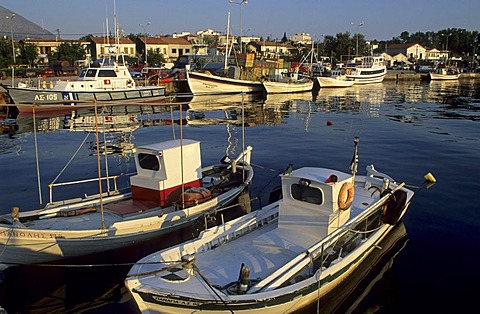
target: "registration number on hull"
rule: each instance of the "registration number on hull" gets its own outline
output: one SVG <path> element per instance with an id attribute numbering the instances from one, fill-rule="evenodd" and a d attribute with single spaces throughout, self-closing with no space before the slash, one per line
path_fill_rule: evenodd
<path id="1" fill-rule="evenodd" d="M 35 97 L 35 101 L 54 101 L 59 100 L 58 97 L 59 96 L 55 93 L 46 93 L 44 94 L 36 94 Z"/>

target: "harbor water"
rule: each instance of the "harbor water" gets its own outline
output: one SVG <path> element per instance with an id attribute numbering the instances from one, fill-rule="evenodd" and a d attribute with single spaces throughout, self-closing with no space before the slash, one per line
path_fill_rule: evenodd
<path id="1" fill-rule="evenodd" d="M 269 192 L 280 183 L 278 175 L 288 167 L 318 166 L 348 171 L 353 152 L 353 138 L 359 136 L 359 174 L 363 174 L 367 165 L 373 164 L 377 169 L 410 186 L 416 193 L 396 238 L 379 246 L 379 252 L 390 250 L 389 254 L 369 262 L 358 276 L 360 283 L 344 287 L 353 293 L 339 301 L 335 312 L 373 313 L 478 313 L 476 284 L 480 279 L 480 273 L 477 269 L 480 259 L 480 207 L 476 198 L 480 192 L 480 97 L 480 80 L 463 80 L 450 82 L 391 81 L 342 89 L 327 89 L 312 93 L 263 97 L 221 96 L 185 99 L 178 104 L 169 105 L 121 106 L 98 108 L 100 150 L 108 155 L 109 175 L 125 175 L 118 185 L 128 185 L 127 174 L 136 171 L 131 151 L 135 146 L 182 137 L 201 141 L 202 161 L 205 165 L 219 161 L 225 155 L 235 156 L 246 144 L 253 146 L 252 161 L 255 171 L 254 181 L 249 191 L 253 211 L 266 204 Z M 16 205 L 21 211 L 36 208 L 49 201 L 48 183 L 97 177 L 97 160 L 93 108 L 75 111 L 67 110 L 51 113 L 19 113 L 11 131 L 0 136 L 0 213 L 8 213 Z M 158 248 L 189 239 L 193 234 L 189 231 L 124 250 L 102 254 L 90 258 L 37 266 L 15 266 L 3 272 L 0 285 L 0 306 L 9 313 L 139 313 L 122 283 L 132 263 Z M 53 199 L 95 194 L 97 186 L 93 185 L 80 188 L 63 188 L 53 191 Z M 435 184 L 425 184 L 424 176 L 429 173 L 437 180 Z M 322 302 L 312 307 L 311 312 L 322 312 Z"/>

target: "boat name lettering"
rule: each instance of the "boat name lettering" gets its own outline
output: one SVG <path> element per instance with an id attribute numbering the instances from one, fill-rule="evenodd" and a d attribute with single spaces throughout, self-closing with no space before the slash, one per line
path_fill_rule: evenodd
<path id="1" fill-rule="evenodd" d="M 207 88 L 216 88 L 219 86 L 216 85 L 203 83 L 204 87 Z"/>
<path id="2" fill-rule="evenodd" d="M 157 296 L 153 295 L 152 297 L 155 301 L 168 303 L 175 304 L 185 305 L 192 306 L 197 306 L 201 304 L 197 302 L 192 302 L 180 300 L 175 300 L 168 298 Z"/>
<path id="3" fill-rule="evenodd" d="M 57 236 L 56 234 L 50 233 L 41 233 L 33 232 L 17 231 L 8 230 L 0 232 L 0 236 L 7 236 L 11 237 L 28 238 L 47 239 L 56 238 Z"/>
<path id="4" fill-rule="evenodd" d="M 41 101 L 50 100 L 48 101 L 54 100 L 58 100 L 57 94 L 53 93 L 49 93 L 51 94 L 36 94 L 35 97 L 35 101 Z"/>

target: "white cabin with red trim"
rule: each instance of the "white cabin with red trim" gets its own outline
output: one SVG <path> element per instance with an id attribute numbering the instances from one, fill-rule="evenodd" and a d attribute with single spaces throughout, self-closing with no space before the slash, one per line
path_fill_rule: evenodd
<path id="1" fill-rule="evenodd" d="M 188 139 L 174 140 L 138 147 L 135 153 L 135 161 L 137 174 L 130 178 L 132 197 L 135 200 L 151 201 L 157 203 L 163 207 L 169 206 L 181 196 L 183 184 L 185 190 L 191 187 L 200 187 L 202 183 L 202 172 L 201 161 L 200 142 Z"/>

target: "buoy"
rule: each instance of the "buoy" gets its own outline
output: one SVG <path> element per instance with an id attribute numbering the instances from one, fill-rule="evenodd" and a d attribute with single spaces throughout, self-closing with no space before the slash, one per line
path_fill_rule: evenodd
<path id="1" fill-rule="evenodd" d="M 427 173 L 424 177 L 424 179 L 428 182 L 436 183 L 436 180 L 434 176 L 429 172 L 430 173 Z"/>
<path id="2" fill-rule="evenodd" d="M 331 121 L 327 121 L 326 125 L 327 123 L 327 126 L 332 126 L 333 124 L 333 122 Z"/>

